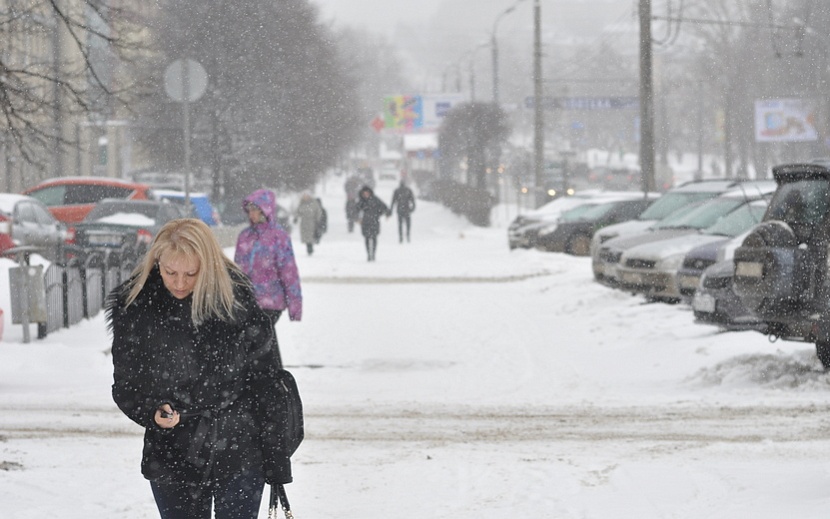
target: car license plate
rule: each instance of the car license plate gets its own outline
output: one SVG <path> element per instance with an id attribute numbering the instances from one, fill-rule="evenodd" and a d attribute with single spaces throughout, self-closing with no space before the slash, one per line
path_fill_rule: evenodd
<path id="1" fill-rule="evenodd" d="M 683 276 L 679 276 L 679 283 L 681 288 L 689 289 L 693 289 L 697 288 L 700 279 L 696 276 L 691 276 L 685 275 Z"/>
<path id="2" fill-rule="evenodd" d="M 89 243 L 93 245 L 98 245 L 119 244 L 121 240 L 120 236 L 116 235 L 106 234 L 90 234 L 87 238 Z"/>
<path id="3" fill-rule="evenodd" d="M 738 276 L 749 277 L 763 277 L 763 264 L 756 262 L 737 262 L 735 274 Z"/>
<path id="4" fill-rule="evenodd" d="M 642 275 L 635 273 L 624 273 L 622 276 L 623 282 L 631 284 L 642 284 Z"/>
<path id="5" fill-rule="evenodd" d="M 714 313 L 716 308 L 716 303 L 714 297 L 708 294 L 695 294 L 692 304 L 693 310 L 704 313 Z"/>
<path id="6" fill-rule="evenodd" d="M 610 278 L 616 277 L 616 265 L 612 264 L 606 264 L 604 265 L 603 266 L 603 272 L 606 277 L 612 277 Z"/>

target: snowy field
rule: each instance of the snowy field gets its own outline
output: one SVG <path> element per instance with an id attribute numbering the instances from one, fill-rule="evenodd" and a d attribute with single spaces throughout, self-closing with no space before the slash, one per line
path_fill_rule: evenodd
<path id="1" fill-rule="evenodd" d="M 516 212 L 498 207 L 493 228 L 474 228 L 439 206 L 421 200 L 413 217 L 412 243 L 398 244 L 395 217 L 383 221 L 376 262 L 367 262 L 359 230 L 346 232 L 342 179 L 335 179 L 319 192 L 329 213 L 329 231 L 311 257 L 295 242 L 305 298 L 304 321 L 278 323 L 283 358 L 298 380 L 305 404 L 307 438 L 295 456 L 295 482 L 287 488 L 297 518 L 501 519 L 505 517 L 588 519 L 823 518 L 830 508 L 830 421 L 827 414 L 830 388 L 809 344 L 774 343 L 755 332 L 720 333 L 716 328 L 694 324 L 689 307 L 645 303 L 642 299 L 593 283 L 589 259 L 507 248 L 506 225 Z M 110 399 L 111 365 L 108 336 L 101 316 L 24 345 L 21 326 L 10 324 L 7 261 L 0 263 L 0 308 L 5 309 L 5 329 L 0 347 L 0 518 L 137 519 L 158 517 L 148 484 L 139 473 L 142 431 L 119 412 Z M 378 185 L 377 193 L 388 203 L 395 183 Z"/>

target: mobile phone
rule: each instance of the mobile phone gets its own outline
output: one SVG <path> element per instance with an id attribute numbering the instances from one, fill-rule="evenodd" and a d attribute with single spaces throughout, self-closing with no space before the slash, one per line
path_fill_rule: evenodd
<path id="1" fill-rule="evenodd" d="M 160 410 L 160 414 L 162 418 L 171 418 L 173 417 L 173 413 L 165 411 L 166 410 Z"/>

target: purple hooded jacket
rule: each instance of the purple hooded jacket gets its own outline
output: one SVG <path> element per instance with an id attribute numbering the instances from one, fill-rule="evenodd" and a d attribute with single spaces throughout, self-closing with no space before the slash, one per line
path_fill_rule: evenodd
<path id="1" fill-rule="evenodd" d="M 253 284 L 257 301 L 264 310 L 288 310 L 290 320 L 299 321 L 302 317 L 302 297 L 300 281 L 290 236 L 275 219 L 276 202 L 274 194 L 270 190 L 261 189 L 252 193 L 243 200 L 243 207 L 249 203 L 256 205 L 263 213 L 268 221 L 249 226 L 241 232 L 238 238 L 235 252 L 234 261 L 249 277 Z"/>

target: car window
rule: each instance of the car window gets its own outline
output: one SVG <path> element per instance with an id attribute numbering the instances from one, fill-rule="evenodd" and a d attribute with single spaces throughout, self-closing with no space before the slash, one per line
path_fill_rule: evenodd
<path id="1" fill-rule="evenodd" d="M 566 222 L 575 221 L 581 219 L 584 214 L 595 207 L 595 204 L 584 204 L 563 212 L 560 216 L 559 219 L 560 222 Z"/>
<path id="2" fill-rule="evenodd" d="M 63 203 L 67 205 L 96 203 L 106 198 L 127 198 L 132 191 L 132 189 L 118 186 L 71 184 L 66 186 L 66 191 Z"/>
<path id="3" fill-rule="evenodd" d="M 713 225 L 722 217 L 744 203 L 744 200 L 737 198 L 717 198 L 708 201 L 695 208 L 679 218 L 673 218 L 669 221 L 663 220 L 652 227 L 656 229 L 676 228 L 699 229 L 704 229 Z"/>
<path id="4" fill-rule="evenodd" d="M 756 202 L 746 203 L 720 219 L 715 224 L 704 230 L 704 234 L 718 235 L 732 237 L 739 235 L 748 230 L 754 225 L 760 222 L 766 209 L 767 205 L 767 201 L 754 201 Z"/>
<path id="5" fill-rule="evenodd" d="M 21 202 L 17 204 L 15 211 L 18 223 L 23 223 L 33 225 L 37 225 L 37 220 L 35 212 L 33 207 L 31 203 L 27 202 Z"/>
<path id="6" fill-rule="evenodd" d="M 810 223 L 817 223 L 822 220 L 827 213 L 830 206 L 828 199 L 830 191 L 830 186 L 826 180 L 818 179 L 809 179 L 783 184 L 779 188 L 774 195 L 767 211 L 766 220 L 783 220 L 789 224 L 802 225 Z"/>
<path id="7" fill-rule="evenodd" d="M 574 219 L 594 220 L 598 219 L 613 211 L 614 209 L 618 207 L 619 203 L 615 202 L 610 203 L 604 203 L 593 206 L 584 211 L 579 217 Z"/>
<path id="8" fill-rule="evenodd" d="M 64 186 L 50 186 L 30 192 L 28 195 L 38 200 L 47 206 L 47 207 L 54 206 L 64 205 L 64 199 L 66 190 Z"/>
<path id="9" fill-rule="evenodd" d="M 673 193 L 665 193 L 637 218 L 641 220 L 662 220 L 679 209 L 692 203 L 713 198 L 720 193 L 715 192 L 677 192 Z"/>
<path id="10" fill-rule="evenodd" d="M 35 218 L 39 225 L 44 226 L 53 226 L 56 222 L 54 218 L 48 210 L 41 206 L 37 204 L 30 204 L 35 216 Z"/>

